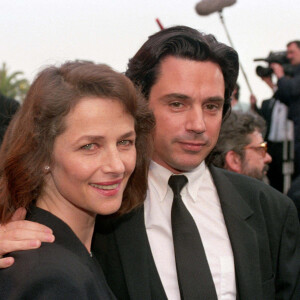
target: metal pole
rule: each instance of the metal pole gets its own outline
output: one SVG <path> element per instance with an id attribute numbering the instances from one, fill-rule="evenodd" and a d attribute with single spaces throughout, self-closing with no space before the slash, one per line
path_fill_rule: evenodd
<path id="1" fill-rule="evenodd" d="M 233 49 L 234 48 L 233 43 L 231 39 L 225 23 L 223 15 L 222 10 L 218 12 L 221 22 L 222 23 L 225 30 L 225 32 L 229 41 L 229 42 Z M 241 63 L 242 62 L 239 62 L 240 66 L 240 68 L 244 77 L 249 90 L 251 95 L 254 95 L 248 79 L 243 67 Z"/>

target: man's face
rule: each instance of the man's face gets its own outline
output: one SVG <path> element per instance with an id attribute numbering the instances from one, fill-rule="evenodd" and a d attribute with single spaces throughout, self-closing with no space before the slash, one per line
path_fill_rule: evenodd
<path id="1" fill-rule="evenodd" d="M 179 173 L 185 171 L 189 171 L 195 168 L 205 159 L 217 142 L 222 120 L 222 115 L 224 100 L 224 79 L 220 67 L 216 64 L 208 61 L 202 62 L 169 56 L 161 61 L 158 79 L 151 89 L 149 97 L 149 107 L 153 110 L 156 120 L 156 128 L 154 134 L 154 149 L 153 160 L 168 169 L 174 173 Z"/>
<path id="2" fill-rule="evenodd" d="M 297 45 L 298 44 L 292 43 L 287 48 L 287 57 L 292 65 L 296 65 L 300 64 L 300 50 Z"/>
<path id="3" fill-rule="evenodd" d="M 261 180 L 266 176 L 268 169 L 268 165 L 272 160 L 271 156 L 264 150 L 265 149 L 259 146 L 263 143 L 263 139 L 261 133 L 257 131 L 255 131 L 247 136 L 252 140 L 245 148 L 245 155 L 241 163 L 241 172 L 239 173 Z"/>

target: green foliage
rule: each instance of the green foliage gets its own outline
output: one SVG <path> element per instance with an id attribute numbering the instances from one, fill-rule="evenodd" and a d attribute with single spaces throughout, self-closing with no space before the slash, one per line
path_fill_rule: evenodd
<path id="1" fill-rule="evenodd" d="M 24 72 L 18 71 L 14 72 L 10 74 L 9 75 L 8 70 L 5 63 L 3 63 L 1 68 L 0 71 L 0 92 L 4 95 L 10 98 L 13 98 L 22 102 L 28 90 L 30 85 L 28 80 L 22 77 L 23 73 Z"/>

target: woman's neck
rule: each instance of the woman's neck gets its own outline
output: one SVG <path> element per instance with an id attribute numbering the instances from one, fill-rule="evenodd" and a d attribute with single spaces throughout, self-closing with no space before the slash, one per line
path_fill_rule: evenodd
<path id="1" fill-rule="evenodd" d="M 86 248 L 89 253 L 91 252 L 91 243 L 94 230 L 95 221 L 96 215 L 86 211 L 76 206 L 72 203 L 67 201 L 61 201 L 61 199 L 56 199 L 47 195 L 43 195 L 36 201 L 36 206 L 48 211 L 63 221 L 68 225 L 83 244 Z"/>

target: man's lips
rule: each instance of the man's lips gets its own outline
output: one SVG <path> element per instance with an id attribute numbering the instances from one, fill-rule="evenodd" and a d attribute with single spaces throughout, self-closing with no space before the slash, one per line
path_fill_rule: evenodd
<path id="1" fill-rule="evenodd" d="M 204 146 L 206 146 L 207 143 L 206 142 L 186 141 L 181 141 L 179 142 L 178 142 L 181 146 L 183 149 L 196 152 L 201 150 Z"/>

